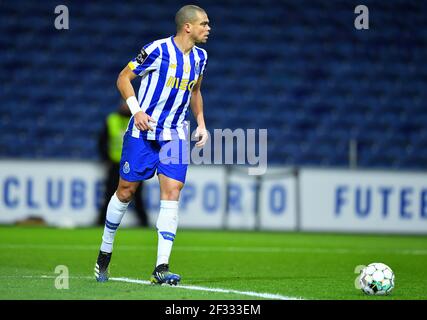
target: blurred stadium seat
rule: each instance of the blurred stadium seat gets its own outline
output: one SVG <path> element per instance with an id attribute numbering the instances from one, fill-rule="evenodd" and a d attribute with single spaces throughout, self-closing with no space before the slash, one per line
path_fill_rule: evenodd
<path id="1" fill-rule="evenodd" d="M 206 46 L 210 59 L 203 87 L 206 119 L 209 128 L 269 128 L 269 163 L 287 165 L 348 166 L 348 145 L 350 138 L 359 141 L 359 166 L 366 167 L 427 169 L 427 63 L 427 3 L 422 1 L 366 1 L 372 15 L 370 31 L 358 31 L 353 28 L 354 7 L 344 1 L 262 1 L 211 1 L 203 2 L 212 22 L 211 38 Z M 130 2 L 105 1 L 101 3 L 77 1 L 66 3 L 70 10 L 70 30 L 59 31 L 54 28 L 54 11 L 57 1 L 22 1 L 19 6 L 10 1 L 0 3 L 0 41 L 1 95 L 0 114 L 0 157 L 97 159 L 96 138 L 106 115 L 117 108 L 119 96 L 115 86 L 116 77 L 125 64 L 148 42 L 174 34 L 173 16 L 178 8 L 175 1 L 145 1 L 140 7 Z"/>

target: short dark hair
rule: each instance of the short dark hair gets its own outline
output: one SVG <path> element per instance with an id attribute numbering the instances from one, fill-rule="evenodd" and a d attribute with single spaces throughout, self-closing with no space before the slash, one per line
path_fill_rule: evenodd
<path id="1" fill-rule="evenodd" d="M 194 22 L 197 18 L 197 12 L 203 13 L 207 12 L 203 9 L 195 5 L 185 5 L 178 10 L 175 16 L 175 21 L 177 29 L 177 31 L 180 31 L 184 24 L 188 22 Z"/>

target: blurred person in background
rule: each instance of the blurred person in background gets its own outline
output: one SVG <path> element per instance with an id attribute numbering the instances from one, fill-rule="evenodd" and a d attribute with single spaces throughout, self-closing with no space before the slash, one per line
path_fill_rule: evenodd
<path id="1" fill-rule="evenodd" d="M 98 142 L 99 152 L 102 160 L 107 168 L 106 175 L 105 190 L 103 199 L 103 203 L 99 211 L 97 224 L 103 226 L 105 223 L 108 204 L 117 187 L 119 180 L 119 172 L 120 160 L 122 152 L 122 147 L 123 137 L 126 131 L 129 121 L 131 117 L 131 113 L 127 105 L 125 100 L 121 99 L 119 108 L 115 111 L 110 113 L 107 117 L 100 135 Z M 144 204 L 142 194 L 143 183 L 141 183 L 136 190 L 135 202 L 135 209 L 138 219 L 139 226 L 147 226 L 148 222 L 147 215 Z"/>

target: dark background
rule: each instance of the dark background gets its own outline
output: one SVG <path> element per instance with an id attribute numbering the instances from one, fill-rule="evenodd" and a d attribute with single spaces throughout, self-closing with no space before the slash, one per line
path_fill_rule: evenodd
<path id="1" fill-rule="evenodd" d="M 365 168 L 408 169 L 427 169 L 427 65 L 427 1 L 322 1 L 306 0 L 228 1 L 193 1 L 207 11 L 212 29 L 209 42 L 203 46 L 209 53 L 209 63 L 202 88 L 208 129 L 268 128 L 268 164 L 345 167 L 349 165 L 349 143 L 353 138 L 357 143 L 358 166 Z M 175 34 L 174 14 L 186 1 L 33 1 L 0 1 L 0 158 L 99 160 L 96 143 L 106 115 L 118 107 L 119 95 L 115 85 L 118 73 L 139 51 L 142 46 L 154 40 Z M 359 3 L 368 6 L 370 15 L 370 30 L 356 30 L 354 26 L 354 9 Z M 55 30 L 55 6 L 63 4 L 69 8 L 69 30 Z"/>

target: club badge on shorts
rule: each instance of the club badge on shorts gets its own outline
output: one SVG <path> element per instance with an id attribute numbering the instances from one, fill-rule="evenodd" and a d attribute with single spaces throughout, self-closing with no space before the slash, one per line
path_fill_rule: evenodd
<path id="1" fill-rule="evenodd" d="M 123 172 L 126 174 L 130 172 L 130 166 L 128 162 L 126 161 L 123 166 Z"/>

